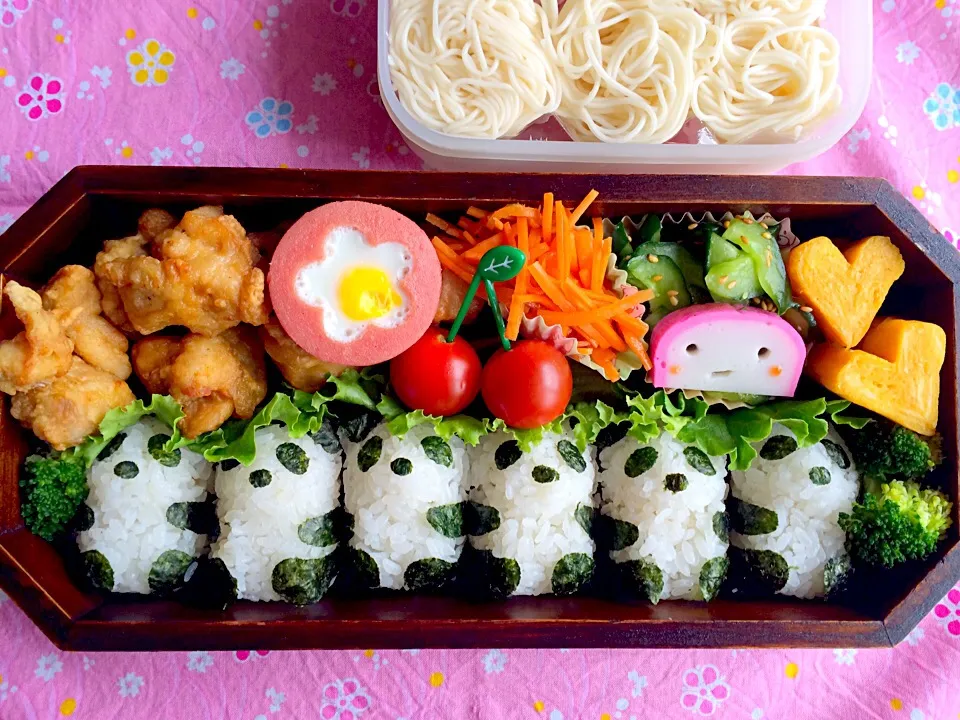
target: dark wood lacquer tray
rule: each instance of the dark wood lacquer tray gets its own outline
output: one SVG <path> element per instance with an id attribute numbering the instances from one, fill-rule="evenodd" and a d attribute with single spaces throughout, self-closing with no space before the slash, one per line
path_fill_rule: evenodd
<path id="1" fill-rule="evenodd" d="M 54 548 L 25 530 L 19 511 L 18 476 L 26 445 L 22 430 L 10 417 L 5 397 L 0 424 L 0 584 L 59 647 L 74 650 L 390 647 L 655 647 L 752 646 L 862 647 L 895 644 L 909 632 L 960 575 L 956 517 L 949 537 L 931 561 L 882 576 L 861 576 L 858 590 L 835 603 L 789 601 L 622 603 L 593 598 L 524 598 L 484 604 L 451 598 L 394 595 L 358 600 L 332 598 L 309 607 L 241 602 L 222 613 L 187 608 L 173 602 L 101 597 L 84 593 L 71 583 Z M 873 234 L 889 235 L 907 258 L 907 271 L 890 296 L 883 312 L 938 323 L 950 338 L 942 376 L 941 425 L 949 460 L 933 479 L 956 500 L 958 496 L 957 332 L 960 315 L 960 256 L 895 189 L 882 180 L 837 178 L 455 174 L 275 170 L 82 167 L 70 172 L 0 239 L 0 269 L 13 276 L 41 284 L 58 267 L 68 262 L 90 263 L 103 240 L 129 234 L 141 209 L 155 205 L 181 211 L 202 203 L 223 204 L 251 230 L 270 228 L 329 199 L 362 199 L 386 204 L 420 219 L 426 211 L 458 213 L 471 204 L 491 206 L 510 201 L 537 202 L 547 190 L 567 202 L 577 202 L 593 187 L 602 193 L 594 210 L 612 218 L 654 212 L 748 210 L 790 218 L 799 237 L 858 238 Z"/>

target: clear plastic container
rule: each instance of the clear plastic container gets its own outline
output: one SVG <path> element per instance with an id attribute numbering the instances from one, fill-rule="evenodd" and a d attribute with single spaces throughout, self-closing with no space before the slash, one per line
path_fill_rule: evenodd
<path id="1" fill-rule="evenodd" d="M 864 109 L 871 82 L 873 42 L 873 0 L 828 0 L 823 26 L 836 36 L 841 46 L 839 82 L 843 93 L 841 105 L 832 117 L 799 142 L 774 144 L 613 144 L 556 140 L 508 139 L 491 140 L 451 136 L 428 129 L 405 110 L 393 88 L 388 63 L 388 41 L 390 0 L 378 0 L 378 78 L 383 104 L 409 146 L 430 169 L 456 171 L 547 171 L 611 173 L 618 174 L 661 173 L 759 174 L 775 172 L 790 164 L 810 159 L 830 149 L 852 128 Z"/>

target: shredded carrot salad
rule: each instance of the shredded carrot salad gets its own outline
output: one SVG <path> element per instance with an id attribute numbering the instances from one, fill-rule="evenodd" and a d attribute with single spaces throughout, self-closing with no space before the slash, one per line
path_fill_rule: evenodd
<path id="1" fill-rule="evenodd" d="M 638 356 L 644 368 L 652 368 L 644 339 L 649 327 L 636 316 L 636 307 L 654 296 L 648 289 L 620 297 L 605 280 L 613 239 L 604 236 L 601 218 L 593 217 L 589 226 L 577 225 L 599 194 L 592 190 L 571 212 L 550 193 L 546 193 L 539 208 L 513 202 L 492 212 L 473 207 L 454 225 L 432 214 L 426 220 L 442 231 L 446 237 L 434 236 L 432 240 L 442 266 L 469 283 L 484 252 L 501 245 L 511 245 L 523 251 L 527 259 L 524 267 L 514 280 L 496 285 L 498 298 L 508 309 L 506 328 L 507 338 L 517 340 L 523 318 L 540 316 L 547 325 L 559 325 L 565 336 L 577 339 L 577 353 L 589 356 L 610 381 L 619 378 L 614 362 L 618 354 L 629 350 Z"/>

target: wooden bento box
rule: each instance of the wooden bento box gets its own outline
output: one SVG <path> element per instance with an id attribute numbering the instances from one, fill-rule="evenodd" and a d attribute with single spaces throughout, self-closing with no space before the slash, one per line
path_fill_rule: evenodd
<path id="1" fill-rule="evenodd" d="M 595 597 L 538 597 L 483 603 L 454 598 L 385 594 L 363 599 L 329 597 L 315 605 L 299 608 L 284 604 L 239 602 L 222 612 L 193 609 L 174 602 L 88 595 L 71 582 L 55 549 L 25 529 L 20 513 L 18 478 L 28 443 L 19 425 L 10 416 L 6 395 L 0 420 L 0 585 L 59 648 L 73 650 L 276 649 L 370 647 L 862 647 L 891 645 L 900 642 L 960 576 L 960 549 L 957 545 L 958 470 L 957 336 L 960 319 L 960 256 L 896 190 L 883 180 L 838 178 L 467 174 L 280 170 L 80 167 L 71 172 L 25 214 L 0 240 L 0 267 L 6 276 L 39 285 L 66 262 L 90 263 L 103 240 L 126 235 L 142 209 L 158 206 L 181 212 L 201 204 L 222 204 L 250 230 L 269 229 L 331 199 L 358 199 L 381 203 L 421 220 L 425 212 L 454 215 L 472 205 L 491 207 L 510 201 L 535 202 L 548 190 L 564 201 L 575 202 L 595 187 L 600 193 L 597 209 L 605 218 L 661 212 L 746 211 L 790 218 L 798 237 L 858 238 L 873 235 L 889 235 L 904 255 L 908 268 L 888 299 L 883 312 L 936 323 L 945 329 L 949 343 L 942 378 L 940 425 L 947 461 L 930 480 L 954 499 L 954 521 L 948 537 L 929 561 L 873 578 L 862 574 L 855 590 L 836 603 L 789 600 L 642 603 L 609 601 Z"/>

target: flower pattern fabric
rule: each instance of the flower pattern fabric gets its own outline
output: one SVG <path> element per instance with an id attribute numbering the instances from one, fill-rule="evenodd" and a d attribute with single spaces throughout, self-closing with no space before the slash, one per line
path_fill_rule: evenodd
<path id="1" fill-rule="evenodd" d="M 956 718 L 960 710 L 955 668 L 960 666 L 960 584 L 894 649 L 754 650 L 352 650 L 321 652 L 269 652 L 262 650 L 82 654 L 59 652 L 18 608 L 0 593 L 0 719 L 69 718 L 116 720 L 235 718 L 249 720 L 300 718 L 328 720 L 610 720 L 728 718 L 813 720 L 869 717 L 914 720 Z M 0 233 L 75 164 L 295 167 L 411 170 L 423 167 L 382 108 L 376 75 L 376 3 L 372 0 L 257 0 L 247 3 L 204 3 L 174 0 L 138 3 L 0 0 Z M 844 139 L 823 156 L 788 168 L 786 173 L 885 177 L 955 246 L 960 240 L 960 105 L 960 0 L 875 0 L 874 78 L 865 112 Z M 530 127 L 527 137 L 556 138 L 559 128 L 552 123 Z"/>

